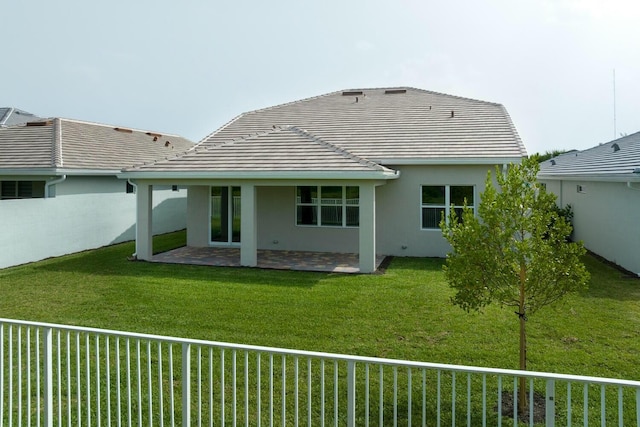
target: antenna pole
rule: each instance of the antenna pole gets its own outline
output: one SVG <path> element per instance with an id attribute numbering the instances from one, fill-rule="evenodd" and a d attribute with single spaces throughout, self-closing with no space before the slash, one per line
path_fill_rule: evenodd
<path id="1" fill-rule="evenodd" d="M 613 70 L 613 124 L 614 136 L 613 140 L 617 138 L 616 119 L 616 88 L 615 79 L 616 81 L 615 74 L 615 67 Z"/>

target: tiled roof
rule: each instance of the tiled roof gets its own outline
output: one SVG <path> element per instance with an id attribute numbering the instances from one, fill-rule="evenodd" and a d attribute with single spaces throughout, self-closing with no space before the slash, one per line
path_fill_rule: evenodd
<path id="1" fill-rule="evenodd" d="M 347 172 L 371 172 L 375 175 L 389 177 L 396 172 L 383 166 L 406 163 L 467 163 L 517 160 L 526 155 L 526 151 L 503 105 L 410 88 L 393 88 L 340 91 L 242 114 L 202 140 L 195 149 L 180 157 L 127 169 L 126 172 L 142 173 L 147 172 L 179 174 L 241 176 L 271 172 Z"/>
<path id="2" fill-rule="evenodd" d="M 416 160 L 421 159 L 519 158 L 526 155 L 526 151 L 505 108 L 499 104 L 481 101 L 411 88 L 393 88 L 389 89 L 364 89 L 340 91 L 242 114 L 204 139 L 200 145 L 208 146 L 268 130 L 275 126 L 295 126 L 322 140 L 344 149 L 357 156 L 381 163 L 394 159 Z"/>
<path id="3" fill-rule="evenodd" d="M 173 135 L 161 135 L 156 133 L 130 129 L 126 129 L 95 123 L 55 118 L 0 129 L 0 169 L 37 169 L 41 168 L 54 169 L 116 170 L 143 162 L 151 162 L 181 153 L 193 148 L 194 144 L 186 139 Z"/>
<path id="4" fill-rule="evenodd" d="M 566 153 L 541 163 L 539 175 L 540 178 L 555 176 L 562 177 L 576 176 L 613 177 L 619 177 L 625 179 L 640 179 L 640 131 L 633 134 L 608 142 L 586 150 Z"/>
<path id="5" fill-rule="evenodd" d="M 316 171 L 378 171 L 383 172 L 391 170 L 349 153 L 342 149 L 313 136 L 300 128 L 288 127 L 277 127 L 267 132 L 259 133 L 227 142 L 217 142 L 199 146 L 186 154 L 150 165 L 139 165 L 128 170 L 138 170 L 191 171 L 242 172 L 270 172 L 295 171 L 299 172 Z"/>
<path id="6" fill-rule="evenodd" d="M 25 111 L 10 107 L 0 107 L 0 127 L 6 127 L 14 125 L 21 124 L 31 121 L 39 119 L 39 117 Z"/>

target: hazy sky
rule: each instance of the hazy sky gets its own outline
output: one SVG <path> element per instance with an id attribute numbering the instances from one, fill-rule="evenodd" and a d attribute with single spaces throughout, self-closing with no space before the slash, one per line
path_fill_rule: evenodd
<path id="1" fill-rule="evenodd" d="M 29 1 L 2 1 L 0 25 L 0 106 L 14 106 L 42 116 L 59 116 L 182 135 L 197 141 L 242 112 L 343 89 L 370 87 L 408 86 L 501 103 L 507 108 L 530 154 L 555 149 L 583 149 L 614 139 L 614 107 L 613 72 L 615 68 L 617 134 L 640 132 L 640 2 L 612 0 L 375 1 L 212 1 L 116 0 L 102 1 Z"/>

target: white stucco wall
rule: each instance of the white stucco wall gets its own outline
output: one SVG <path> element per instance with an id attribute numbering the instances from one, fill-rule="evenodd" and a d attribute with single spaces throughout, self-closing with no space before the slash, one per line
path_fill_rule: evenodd
<path id="1" fill-rule="evenodd" d="M 451 250 L 450 246 L 439 229 L 431 230 L 421 230 L 421 185 L 475 185 L 476 206 L 479 202 L 479 194 L 484 191 L 484 185 L 488 170 L 495 171 L 495 166 L 401 166 L 395 167 L 391 165 L 393 169 L 400 170 L 401 175 L 399 179 L 391 181 L 377 189 L 377 252 L 384 255 L 430 257 L 444 257 Z"/>
<path id="2" fill-rule="evenodd" d="M 56 197 L 44 199 L 0 200 L 0 220 L 7 230 L 0 235 L 0 268 L 11 266 L 135 239 L 135 226 L 136 199 L 135 194 L 126 194 L 124 181 L 113 178 L 90 178 L 85 181 L 85 191 L 93 191 L 89 194 L 78 194 L 82 185 L 82 178 L 75 178 L 56 185 Z M 186 228 L 186 190 L 177 191 L 154 189 L 153 231 L 157 234 Z"/>
<path id="3" fill-rule="evenodd" d="M 495 171 L 495 165 L 479 166 L 398 166 L 393 168 L 401 171 L 400 179 L 390 180 L 376 188 L 376 252 L 383 255 L 444 257 L 451 249 L 439 230 L 421 230 L 421 185 L 475 185 L 476 205 L 479 201 L 479 194 L 484 191 L 484 185 L 488 169 Z M 257 228 L 259 249 L 298 250 L 355 253 L 359 252 L 359 228 L 296 226 L 295 186 L 267 185 L 257 185 Z M 191 187 L 189 198 L 189 226 L 188 237 L 189 245 L 200 246 L 204 243 L 201 238 L 208 235 L 208 215 L 205 219 L 201 214 L 205 209 L 209 216 L 209 192 L 199 187 Z"/>
<path id="4" fill-rule="evenodd" d="M 573 239 L 582 241 L 587 249 L 624 268 L 640 276 L 640 227 L 638 223 L 638 212 L 640 212 L 640 190 L 628 188 L 625 182 L 564 181 L 556 180 L 540 180 L 547 185 L 547 191 L 552 192 L 558 196 L 557 202 L 562 208 L 568 204 L 572 206 L 574 214 L 573 222 L 574 230 Z M 580 193 L 576 190 L 578 185 L 582 186 L 584 192 Z"/>
<path id="5" fill-rule="evenodd" d="M 295 186 L 289 187 L 258 187 L 257 195 L 258 217 L 258 249 L 290 250 L 349 253 L 357 253 L 359 245 L 358 235 L 358 228 L 296 226 Z"/>

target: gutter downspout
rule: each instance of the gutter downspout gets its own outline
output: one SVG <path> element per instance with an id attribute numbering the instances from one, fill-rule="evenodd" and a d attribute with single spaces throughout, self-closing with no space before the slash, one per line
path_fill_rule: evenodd
<path id="1" fill-rule="evenodd" d="M 63 174 L 60 178 L 47 182 L 45 182 L 45 198 L 49 198 L 51 197 L 50 192 L 50 187 L 57 184 L 65 181 L 67 177 L 66 173 L 64 176 Z"/>
<path id="2" fill-rule="evenodd" d="M 138 209 L 138 203 L 136 199 L 136 215 L 134 233 L 134 242 L 137 238 L 137 229 L 138 223 L 137 225 Z M 130 178 L 128 178 L 127 181 L 134 189 L 134 194 L 137 194 L 138 189 L 136 184 L 132 182 Z M 135 260 L 136 258 L 137 260 L 137 251 L 130 256 Z"/>

